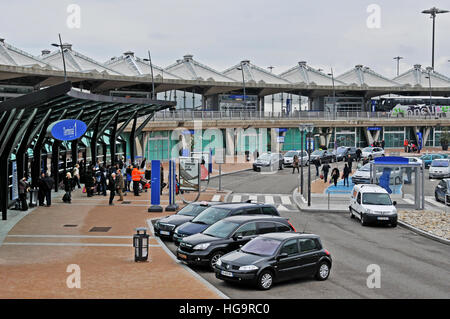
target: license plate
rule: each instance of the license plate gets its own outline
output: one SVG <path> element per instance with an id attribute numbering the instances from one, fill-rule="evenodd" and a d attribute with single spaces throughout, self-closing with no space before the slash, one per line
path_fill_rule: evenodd
<path id="1" fill-rule="evenodd" d="M 178 254 L 179 257 L 183 259 L 187 259 L 187 256 L 183 254 Z"/>
<path id="2" fill-rule="evenodd" d="M 161 235 L 165 235 L 169 236 L 170 234 L 170 232 L 166 231 L 162 231 L 161 229 L 160 233 Z"/>
<path id="3" fill-rule="evenodd" d="M 233 273 L 226 271 L 221 271 L 221 274 L 228 277 L 233 277 Z"/>
<path id="4" fill-rule="evenodd" d="M 387 217 L 379 217 L 376 219 L 381 220 L 389 220 L 389 218 Z"/>

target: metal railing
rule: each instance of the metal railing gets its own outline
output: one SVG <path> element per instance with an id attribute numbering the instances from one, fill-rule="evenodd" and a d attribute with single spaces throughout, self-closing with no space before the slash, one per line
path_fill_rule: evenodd
<path id="1" fill-rule="evenodd" d="M 172 121 L 207 120 L 254 120 L 277 119 L 284 119 L 327 120 L 339 120 L 364 119 L 368 120 L 381 119 L 390 119 L 394 120 L 403 119 L 438 119 L 442 117 L 446 118 L 445 113 L 440 115 L 410 114 L 400 115 L 396 114 L 394 115 L 388 112 L 338 112 L 335 114 L 329 112 L 317 111 L 295 111 L 290 113 L 280 112 L 245 111 L 203 111 L 181 110 L 173 111 L 166 110 L 155 113 L 152 121 Z M 146 118 L 142 117 L 139 121 L 142 121 Z"/>

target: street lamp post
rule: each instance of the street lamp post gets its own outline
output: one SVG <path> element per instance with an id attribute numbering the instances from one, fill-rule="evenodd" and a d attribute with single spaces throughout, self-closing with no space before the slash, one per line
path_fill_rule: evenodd
<path id="1" fill-rule="evenodd" d="M 432 101 L 432 95 L 431 78 L 431 71 L 433 70 L 432 67 L 428 67 L 426 68 L 428 76 L 424 77 L 428 79 L 429 83 L 429 99 L 430 111 L 431 113 Z"/>
<path id="2" fill-rule="evenodd" d="M 442 10 L 435 7 L 432 7 L 432 8 L 425 10 L 422 11 L 422 13 L 427 14 L 429 14 L 433 21 L 432 26 L 432 68 L 434 71 L 434 66 L 435 38 L 435 23 L 436 15 L 438 14 L 447 13 L 450 11 L 446 10 Z"/>
<path id="3" fill-rule="evenodd" d="M 300 128 L 301 138 L 301 143 L 300 162 L 301 168 L 300 181 L 300 185 L 301 193 L 303 196 L 304 192 L 304 187 L 303 168 L 303 162 L 304 144 L 304 133 L 306 126 L 302 124 L 299 128 Z"/>
<path id="4" fill-rule="evenodd" d="M 152 98 L 154 101 L 155 97 L 155 87 L 154 83 L 153 68 L 152 64 L 151 59 L 150 51 L 148 49 L 148 57 L 150 58 L 146 59 L 143 60 L 149 62 L 150 67 L 151 71 L 152 87 Z"/>
<path id="5" fill-rule="evenodd" d="M 63 50 L 63 46 L 60 33 L 59 35 L 58 33 L 59 39 L 60 44 L 53 43 L 50 45 L 57 47 L 59 47 L 61 51 L 62 58 L 64 71 L 64 81 L 67 81 L 66 66 L 64 54 Z"/>
<path id="6" fill-rule="evenodd" d="M 241 61 L 240 63 L 240 67 L 236 68 L 239 70 L 241 70 L 242 74 L 243 90 L 243 102 L 245 109 L 246 107 L 246 92 L 245 83 L 244 70 L 243 65 L 245 61 Z"/>
<path id="7" fill-rule="evenodd" d="M 332 77 L 333 96 L 333 118 L 335 121 L 336 117 L 336 112 L 337 114 L 336 105 L 335 86 L 334 79 L 334 75 L 332 67 L 331 69 L 331 73 L 327 74 Z"/>
<path id="8" fill-rule="evenodd" d="M 398 57 L 395 57 L 392 59 L 397 60 L 397 76 L 399 76 L 399 60 L 404 58 L 400 56 L 396 56 Z"/>
<path id="9" fill-rule="evenodd" d="M 308 133 L 307 132 L 308 142 L 307 141 L 308 145 L 307 151 L 308 153 L 308 195 L 307 204 L 309 206 L 311 206 L 311 160 L 311 135 L 313 131 L 314 127 L 314 125 L 310 123 L 308 124 L 304 124 L 304 126 L 306 129 Z"/>

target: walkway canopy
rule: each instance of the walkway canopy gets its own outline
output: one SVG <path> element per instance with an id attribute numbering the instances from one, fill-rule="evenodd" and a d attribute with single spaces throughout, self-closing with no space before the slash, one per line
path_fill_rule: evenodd
<path id="1" fill-rule="evenodd" d="M 84 144 L 81 140 L 90 139 L 91 158 L 94 162 L 97 157 L 97 143 L 104 143 L 106 135 L 108 138 L 112 165 L 116 161 L 116 142 L 120 139 L 126 143 L 120 136 L 125 128 L 132 122 L 132 128 L 129 140 L 131 161 L 134 162 L 135 152 L 135 139 L 153 116 L 155 112 L 176 106 L 176 102 L 155 100 L 140 98 L 129 98 L 100 95 L 85 93 L 73 88 L 71 82 L 67 81 L 63 83 L 0 103 L 0 200 L 3 219 L 6 219 L 6 212 L 9 200 L 13 198 L 9 178 L 12 173 L 10 156 L 14 154 L 17 167 L 17 179 L 22 178 L 28 170 L 28 162 L 24 160 L 28 157 L 29 149 L 32 149 L 33 159 L 31 169 L 32 184 L 36 186 L 41 170 L 41 154 L 45 143 L 52 139 L 47 134 L 48 126 L 56 121 L 64 119 L 75 119 L 83 121 L 87 126 L 87 130 L 83 137 L 70 142 L 73 162 L 74 166 L 78 157 L 78 144 Z M 63 143 L 54 139 L 52 146 L 52 174 L 55 179 L 56 189 L 58 184 L 59 158 L 59 150 Z M 136 128 L 138 117 L 145 117 L 144 121 Z"/>

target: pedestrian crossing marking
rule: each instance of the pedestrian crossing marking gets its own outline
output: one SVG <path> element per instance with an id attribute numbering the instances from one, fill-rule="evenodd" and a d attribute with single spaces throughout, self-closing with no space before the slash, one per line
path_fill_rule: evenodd
<path id="1" fill-rule="evenodd" d="M 265 196 L 265 203 L 269 204 L 273 204 L 275 203 L 273 197 L 274 196 Z"/>
<path id="2" fill-rule="evenodd" d="M 239 195 L 234 195 L 232 199 L 232 202 L 240 202 L 241 200 L 241 196 Z"/>
<path id="3" fill-rule="evenodd" d="M 283 205 L 291 205 L 292 203 L 289 196 L 281 196 L 281 201 Z"/>
<path id="4" fill-rule="evenodd" d="M 250 200 L 253 202 L 257 202 L 257 196 L 255 195 L 250 195 L 249 197 L 249 201 Z"/>
<path id="5" fill-rule="evenodd" d="M 212 201 L 215 202 L 221 201 L 221 195 L 217 195 L 217 194 L 213 196 Z"/>
<path id="6" fill-rule="evenodd" d="M 290 210 L 286 207 L 282 205 L 278 205 L 277 210 L 280 211 L 288 211 Z"/>

